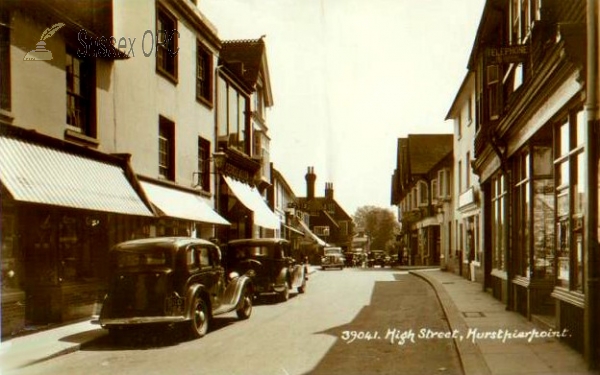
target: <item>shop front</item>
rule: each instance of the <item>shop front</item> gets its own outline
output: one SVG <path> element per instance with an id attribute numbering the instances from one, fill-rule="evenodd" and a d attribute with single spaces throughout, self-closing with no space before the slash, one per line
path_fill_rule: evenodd
<path id="1" fill-rule="evenodd" d="M 149 179 L 138 175 L 143 190 L 153 206 L 158 218 L 149 228 L 149 236 L 183 236 L 207 239 L 213 239 L 216 235 L 215 225 L 226 227 L 231 224 L 211 208 L 207 197 L 201 196 L 197 190 L 185 188 L 171 183 Z"/>
<path id="2" fill-rule="evenodd" d="M 154 215 L 148 203 L 139 193 L 139 187 L 126 159 L 107 155 L 68 144 L 33 133 L 6 128 L 0 137 L 0 174 L 2 201 L 2 281 L 2 336 L 18 333 L 29 324 L 45 324 L 66 321 L 91 316 L 102 297 L 107 270 L 106 253 L 111 246 L 120 241 L 144 235 Z"/>
<path id="3" fill-rule="evenodd" d="M 227 209 L 227 213 L 226 217 L 231 223 L 228 240 L 240 238 L 249 238 L 276 237 L 280 236 L 282 223 L 278 216 L 271 210 L 257 188 L 243 181 L 227 175 L 221 175 L 222 179 L 225 183 L 226 188 L 224 196 Z"/>

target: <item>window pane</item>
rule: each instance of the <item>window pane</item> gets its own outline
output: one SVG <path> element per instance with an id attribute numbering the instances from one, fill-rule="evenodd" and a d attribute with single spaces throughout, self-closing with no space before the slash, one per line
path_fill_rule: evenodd
<path id="1" fill-rule="evenodd" d="M 570 123 L 566 122 L 560 127 L 559 142 L 559 149 L 560 153 L 559 156 L 563 156 L 568 154 L 570 149 L 569 138 L 569 124 Z"/>
<path id="2" fill-rule="evenodd" d="M 585 114 L 583 110 L 580 110 L 576 115 L 576 132 L 577 132 L 575 136 L 576 138 L 576 145 L 583 145 L 585 141 L 584 137 L 586 124 L 585 119 Z"/>
<path id="3" fill-rule="evenodd" d="M 554 192 L 552 179 L 534 180 L 533 225 L 534 273 L 534 278 L 553 279 L 554 273 Z"/>
<path id="4" fill-rule="evenodd" d="M 575 289 L 579 291 L 583 291 L 583 277 L 584 271 L 583 266 L 583 235 L 579 229 L 578 233 L 573 233 L 575 244 L 576 255 L 575 263 L 574 276 L 575 286 L 574 284 Z"/>
<path id="5" fill-rule="evenodd" d="M 557 180 L 558 186 L 568 186 L 570 181 L 569 169 L 569 165 L 568 161 L 563 161 L 565 162 L 560 163 L 558 167 Z"/>
<path id="6" fill-rule="evenodd" d="M 557 285 L 565 287 L 569 287 L 570 260 L 569 235 L 569 220 L 562 220 L 557 225 L 557 244 L 556 246 L 557 250 L 558 266 Z"/>
<path id="7" fill-rule="evenodd" d="M 575 177 L 573 184 L 572 190 L 573 194 L 573 204 L 574 202 L 573 213 L 575 214 L 579 214 L 583 213 L 584 197 L 585 166 L 585 153 L 580 153 L 574 161 Z"/>
<path id="8" fill-rule="evenodd" d="M 552 175 L 552 149 L 549 147 L 541 147 L 535 146 L 533 153 L 533 172 L 534 176 L 547 176 Z"/>

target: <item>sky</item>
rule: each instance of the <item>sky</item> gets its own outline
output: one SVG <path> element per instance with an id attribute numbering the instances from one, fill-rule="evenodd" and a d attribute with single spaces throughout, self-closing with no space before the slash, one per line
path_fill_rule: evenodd
<path id="1" fill-rule="evenodd" d="M 313 167 L 317 176 L 315 189 L 317 196 L 323 196 L 326 182 L 333 183 L 335 199 L 349 215 L 353 215 L 360 206 L 391 208 L 391 177 L 396 167 L 397 138 L 413 134 L 453 132 L 452 122 L 444 120 L 467 72 L 467 64 L 483 8 L 483 0 L 200 0 L 199 9 L 216 28 L 221 40 L 265 38 L 274 106 L 267 111 L 267 124 L 271 138 L 270 155 L 275 168 L 282 174 L 297 196 L 306 196 L 305 174 L 309 166 Z"/>

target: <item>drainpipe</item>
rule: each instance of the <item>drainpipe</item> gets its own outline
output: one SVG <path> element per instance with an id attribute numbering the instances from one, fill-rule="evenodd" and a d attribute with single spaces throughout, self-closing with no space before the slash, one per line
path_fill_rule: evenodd
<path id="1" fill-rule="evenodd" d="M 585 228 L 584 245 L 586 252 L 584 271 L 584 275 L 586 282 L 584 320 L 584 356 L 590 369 L 598 369 L 600 360 L 600 324 L 598 320 L 600 301 L 599 289 L 600 273 L 599 235 L 598 218 L 599 213 L 598 204 L 598 173 L 599 163 L 598 152 L 600 132 L 599 99 L 598 93 L 599 87 L 599 63 L 598 48 L 599 32 L 598 17 L 598 0 L 587 0 L 587 43 L 586 102 L 585 106 L 587 123 L 587 134 L 585 148 L 587 159 L 587 186 L 588 198 L 586 202 L 584 221 Z"/>

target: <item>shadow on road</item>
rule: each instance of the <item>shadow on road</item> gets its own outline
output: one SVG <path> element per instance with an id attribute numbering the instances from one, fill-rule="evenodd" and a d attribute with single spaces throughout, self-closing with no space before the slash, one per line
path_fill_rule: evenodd
<path id="1" fill-rule="evenodd" d="M 173 326 L 133 327 L 125 330 L 117 336 L 110 336 L 107 334 L 83 346 L 80 350 L 91 351 L 132 350 L 148 350 L 177 345 L 189 341 L 196 340 L 189 335 L 185 324 L 180 324 Z M 217 317 L 212 320 L 208 334 L 224 328 L 240 320 L 235 317 Z M 65 341 L 76 342 L 78 335 L 73 335 L 60 339 Z"/>
<path id="2" fill-rule="evenodd" d="M 347 324 L 316 333 L 330 335 L 336 337 L 337 341 L 315 368 L 305 375 L 338 374 L 350 375 L 357 374 L 445 374 L 460 375 L 462 371 L 453 341 L 449 339 L 427 339 L 418 337 L 422 329 L 438 332 L 448 332 L 449 328 L 440 305 L 434 292 L 428 284 L 413 275 L 403 274 L 395 274 L 396 281 L 376 282 L 369 305 L 363 307 L 354 319 Z"/>

